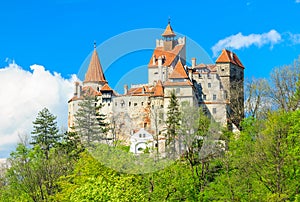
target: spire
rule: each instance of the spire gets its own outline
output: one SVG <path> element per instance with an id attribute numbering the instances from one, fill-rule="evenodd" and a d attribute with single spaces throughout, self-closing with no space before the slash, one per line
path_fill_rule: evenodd
<path id="1" fill-rule="evenodd" d="M 164 37 L 175 37 L 176 35 L 173 30 L 170 24 L 170 18 L 169 16 L 168 23 L 168 24 L 163 34 L 161 35 Z"/>
<path id="2" fill-rule="evenodd" d="M 84 82 L 96 82 L 107 83 L 107 82 L 103 73 L 102 67 L 100 62 L 96 48 L 96 42 L 94 42 L 94 50 L 92 55 L 90 61 L 88 69 L 86 73 Z"/>

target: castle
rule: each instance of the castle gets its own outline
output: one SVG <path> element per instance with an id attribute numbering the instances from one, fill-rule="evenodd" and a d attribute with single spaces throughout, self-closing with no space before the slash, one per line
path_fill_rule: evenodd
<path id="1" fill-rule="evenodd" d="M 224 49 L 214 64 L 197 64 L 195 58 L 191 59 L 191 66 L 186 66 L 186 37 L 181 37 L 177 38 L 169 22 L 163 33 L 161 39 L 156 40 L 156 47 L 152 55 L 148 64 L 148 83 L 138 85 L 124 86 L 124 94 L 119 94 L 110 87 L 104 75 L 100 60 L 95 47 L 92 55 L 90 61 L 83 83 L 76 82 L 75 87 L 74 96 L 68 101 L 68 127 L 70 131 L 75 125 L 75 119 L 74 115 L 78 109 L 78 103 L 82 101 L 84 92 L 88 91 L 98 98 L 96 105 L 102 104 L 101 113 L 105 114 L 110 125 L 112 137 L 128 141 L 135 131 L 143 128 L 154 136 L 163 139 L 163 134 L 166 127 L 164 123 L 168 109 L 171 91 L 174 91 L 180 103 L 186 101 L 195 106 L 200 106 L 207 115 L 217 122 L 226 125 L 239 127 L 239 123 L 243 117 L 244 89 L 243 91 L 244 79 L 244 67 L 235 53 Z"/>

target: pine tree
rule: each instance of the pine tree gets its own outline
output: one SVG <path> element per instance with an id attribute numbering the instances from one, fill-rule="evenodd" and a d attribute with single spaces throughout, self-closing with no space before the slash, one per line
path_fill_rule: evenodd
<path id="1" fill-rule="evenodd" d="M 99 113 L 100 108 L 101 110 L 101 105 L 97 107 L 97 97 L 93 96 L 87 94 L 84 98 L 84 100 L 78 104 L 79 108 L 75 115 L 75 130 L 77 131 L 81 138 L 83 142 L 87 143 L 87 145 L 91 145 L 92 142 L 99 141 L 103 139 L 104 139 L 103 134 L 105 134 L 107 130 L 106 129 L 105 117 L 103 114 Z"/>
<path id="2" fill-rule="evenodd" d="M 176 139 L 178 136 L 178 132 L 180 125 L 180 119 L 181 113 L 180 113 L 178 100 L 176 96 L 174 91 L 172 91 L 171 94 L 170 102 L 168 106 L 167 118 L 166 123 L 167 127 L 166 142 L 166 148 L 170 151 L 166 151 L 173 157 L 175 157 L 176 150 L 175 145 Z"/>
<path id="3" fill-rule="evenodd" d="M 56 116 L 52 115 L 48 109 L 44 107 L 38 114 L 36 119 L 33 123 L 33 127 L 34 129 L 32 132 L 32 137 L 33 141 L 30 143 L 34 145 L 38 145 L 41 147 L 45 154 L 47 159 L 48 159 L 49 152 L 52 147 L 53 147 L 60 141 L 61 135 L 58 134 L 58 130 L 59 131 L 57 127 Z"/>

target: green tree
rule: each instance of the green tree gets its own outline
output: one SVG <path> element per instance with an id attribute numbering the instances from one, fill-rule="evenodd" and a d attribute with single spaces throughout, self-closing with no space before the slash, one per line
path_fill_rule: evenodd
<path id="1" fill-rule="evenodd" d="M 50 112 L 47 108 L 43 108 L 38 114 L 36 119 L 33 123 L 33 127 L 32 136 L 33 141 L 30 143 L 34 145 L 38 145 L 41 147 L 45 154 L 46 158 L 48 158 L 50 149 L 53 147 L 60 141 L 61 135 L 59 135 L 57 126 L 56 117 L 50 113 Z"/>
<path id="2" fill-rule="evenodd" d="M 287 65 L 280 67 L 274 68 L 271 73 L 271 86 L 269 95 L 274 104 L 275 109 L 281 109 L 286 111 L 286 112 L 290 111 L 294 111 L 298 106 L 298 102 L 300 101 L 296 101 L 294 96 L 296 91 L 297 91 L 297 84 L 299 79 L 300 71 L 300 58 L 293 63 L 295 64 Z"/>
<path id="3" fill-rule="evenodd" d="M 229 148 L 224 157 L 219 158 L 222 165 L 222 171 L 209 186 L 204 195 L 204 199 L 208 201 L 217 200 L 230 201 L 295 201 L 299 196 L 300 182 L 300 172 L 299 165 L 300 159 L 299 155 L 300 151 L 300 140 L 299 135 L 300 125 L 299 121 L 300 115 L 300 111 L 290 112 L 286 113 L 283 109 L 269 114 L 266 120 L 257 120 L 252 117 L 247 118 L 243 123 L 243 130 L 238 138 L 233 136 L 230 142 Z"/>
<path id="4" fill-rule="evenodd" d="M 179 109 L 179 103 L 174 91 L 172 91 L 170 96 L 170 101 L 168 107 L 166 124 L 167 128 L 166 139 L 166 147 L 170 156 L 174 158 L 176 153 L 176 139 L 178 136 L 178 132 L 180 125 L 180 119 L 181 113 Z"/>
<path id="5" fill-rule="evenodd" d="M 79 134 L 76 132 L 70 132 L 66 131 L 62 136 L 62 140 L 59 146 L 58 150 L 60 150 L 60 152 L 64 152 L 70 159 L 77 161 L 79 158 L 80 153 L 84 151 L 84 146 L 81 142 Z"/>
<path id="6" fill-rule="evenodd" d="M 131 175 L 118 173 L 115 171 L 102 165 L 99 161 L 95 160 L 89 153 L 83 152 L 79 161 L 77 162 L 74 170 L 71 174 L 61 177 L 60 182 L 61 192 L 56 194 L 53 198 L 54 201 L 145 201 L 145 197 L 144 188 L 141 182 L 141 176 L 137 175 Z"/>
<path id="7" fill-rule="evenodd" d="M 78 110 L 75 114 L 75 128 L 76 132 L 78 132 L 81 137 L 83 142 L 88 144 L 90 146 L 92 142 L 99 141 L 105 139 L 104 135 L 106 134 L 107 130 L 107 125 L 105 122 L 105 117 L 104 115 L 100 113 L 101 105 L 97 105 L 97 97 L 93 96 L 88 93 L 84 96 L 84 100 L 83 100 L 77 105 L 79 106 Z"/>

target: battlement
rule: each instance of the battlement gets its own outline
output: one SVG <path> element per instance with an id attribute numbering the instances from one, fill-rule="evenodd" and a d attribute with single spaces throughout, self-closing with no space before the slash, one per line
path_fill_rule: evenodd
<path id="1" fill-rule="evenodd" d="M 174 44 L 174 46 L 179 45 L 184 45 L 186 42 L 186 37 L 178 37 L 180 38 L 170 40 L 168 41 L 172 41 Z M 166 40 L 162 39 L 156 39 L 156 48 L 160 47 L 164 47 L 164 42 L 166 42 Z"/>

